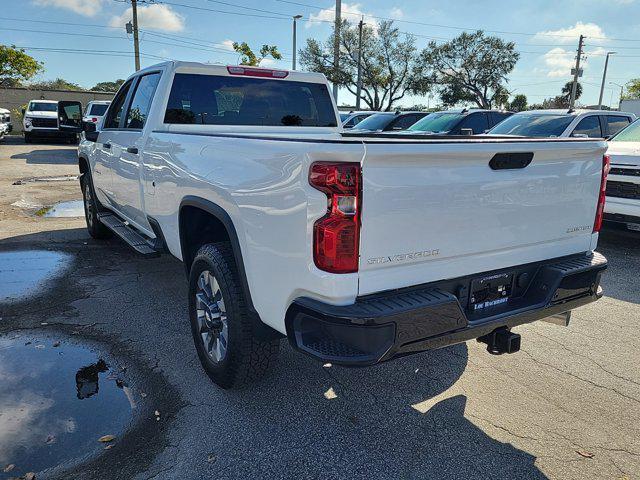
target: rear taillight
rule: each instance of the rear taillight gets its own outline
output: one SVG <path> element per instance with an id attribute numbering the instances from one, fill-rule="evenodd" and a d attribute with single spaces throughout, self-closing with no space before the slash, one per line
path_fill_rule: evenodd
<path id="1" fill-rule="evenodd" d="M 97 117 L 93 117 L 92 119 L 91 117 L 91 122 L 96 123 L 97 123 L 98 120 Z"/>
<path id="2" fill-rule="evenodd" d="M 314 223 L 313 242 L 314 262 L 319 269 L 333 273 L 350 273 L 358 271 L 361 198 L 361 168 L 359 163 L 342 163 L 316 162 L 311 165 L 309 176 L 309 183 L 314 187 L 327 195 L 327 214 Z"/>
<path id="3" fill-rule="evenodd" d="M 593 233 L 599 232 L 601 228 L 603 220 L 606 197 L 606 186 L 607 178 L 610 168 L 610 157 L 604 154 L 602 162 L 602 170 L 600 187 L 598 200 L 595 220 L 594 222 Z"/>

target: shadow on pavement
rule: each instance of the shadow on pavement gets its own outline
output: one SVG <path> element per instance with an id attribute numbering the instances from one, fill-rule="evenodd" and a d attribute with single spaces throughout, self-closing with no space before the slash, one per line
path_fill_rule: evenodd
<path id="1" fill-rule="evenodd" d="M 26 164 L 57 164 L 72 165 L 77 163 L 76 152 L 78 147 L 70 146 L 66 149 L 59 148 L 57 149 L 40 149 L 29 152 L 16 154 L 9 157 L 12 159 L 19 159 L 26 160 Z"/>

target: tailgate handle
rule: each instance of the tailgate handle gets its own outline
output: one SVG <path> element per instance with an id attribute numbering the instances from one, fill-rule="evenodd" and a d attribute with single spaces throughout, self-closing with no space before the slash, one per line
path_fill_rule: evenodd
<path id="1" fill-rule="evenodd" d="M 490 168 L 494 170 L 519 169 L 522 169 L 526 167 L 532 162 L 534 154 L 533 152 L 520 152 L 516 153 L 496 153 L 489 163 Z"/>

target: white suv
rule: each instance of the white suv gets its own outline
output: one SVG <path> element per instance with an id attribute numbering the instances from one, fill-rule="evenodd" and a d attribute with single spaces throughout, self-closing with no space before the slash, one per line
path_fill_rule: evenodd
<path id="1" fill-rule="evenodd" d="M 603 110 L 579 110 L 569 111 L 562 109 L 552 109 L 548 110 L 534 110 L 520 112 L 509 117 L 487 132 L 491 135 L 507 135 L 533 137 L 557 137 L 610 138 L 635 120 L 636 116 L 632 113 Z"/>
<path id="2" fill-rule="evenodd" d="M 83 115 L 83 121 L 98 124 L 104 116 L 111 101 L 90 101 L 87 105 Z"/>

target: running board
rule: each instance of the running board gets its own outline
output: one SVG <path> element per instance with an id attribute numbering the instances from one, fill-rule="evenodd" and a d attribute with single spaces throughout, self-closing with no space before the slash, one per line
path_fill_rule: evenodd
<path id="1" fill-rule="evenodd" d="M 160 252 L 158 249 L 134 229 L 115 215 L 111 213 L 104 212 L 98 214 L 99 221 L 112 231 L 126 243 L 136 251 L 141 254 L 148 257 L 154 257 L 159 256 Z"/>

